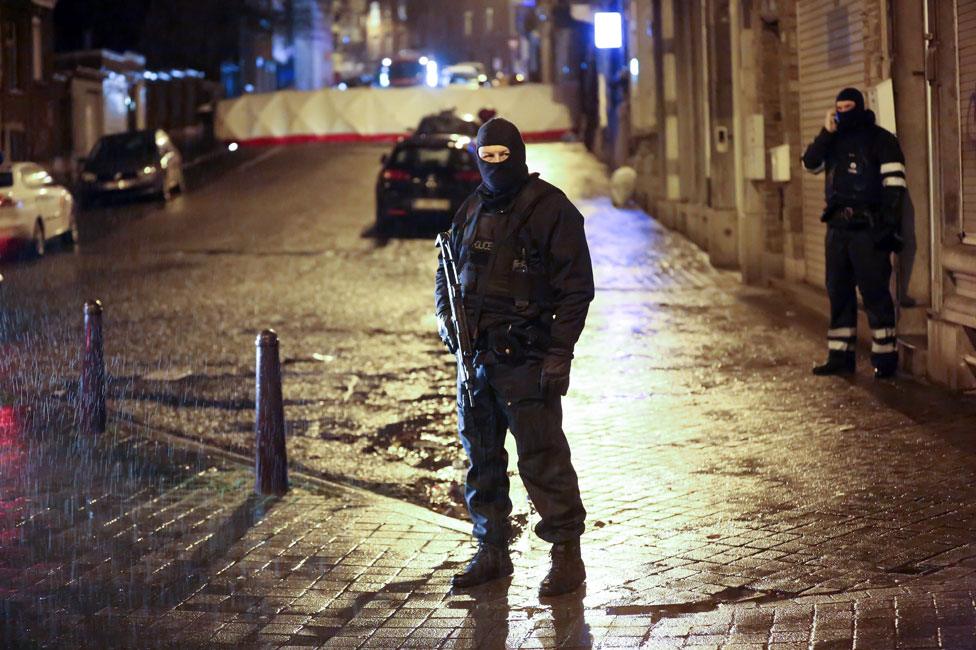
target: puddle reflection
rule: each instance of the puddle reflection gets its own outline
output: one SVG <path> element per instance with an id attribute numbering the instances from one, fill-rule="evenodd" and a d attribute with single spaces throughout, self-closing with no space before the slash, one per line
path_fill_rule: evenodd
<path id="1" fill-rule="evenodd" d="M 593 647 L 593 639 L 590 628 L 585 619 L 585 610 L 583 602 L 586 596 L 585 586 L 575 592 L 555 598 L 550 598 L 536 606 L 516 606 L 514 611 L 509 601 L 511 579 L 493 582 L 471 592 L 472 605 L 461 628 L 460 643 L 456 647 L 469 647 L 481 650 L 504 650 L 521 646 L 527 641 L 534 639 L 548 647 L 588 649 Z"/>

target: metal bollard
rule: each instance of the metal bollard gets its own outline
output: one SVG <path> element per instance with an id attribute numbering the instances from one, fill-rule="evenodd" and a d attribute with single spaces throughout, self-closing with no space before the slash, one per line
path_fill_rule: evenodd
<path id="1" fill-rule="evenodd" d="M 284 418 L 278 338 L 276 332 L 271 329 L 260 332 L 256 340 L 256 402 L 255 491 L 262 495 L 284 495 L 288 489 Z"/>
<path id="2" fill-rule="evenodd" d="M 100 301 L 95 300 L 84 303 L 84 349 L 78 405 L 80 413 L 80 423 L 83 431 L 91 433 L 104 433 L 106 426 L 105 375 L 103 353 L 102 318 L 102 305 Z"/>

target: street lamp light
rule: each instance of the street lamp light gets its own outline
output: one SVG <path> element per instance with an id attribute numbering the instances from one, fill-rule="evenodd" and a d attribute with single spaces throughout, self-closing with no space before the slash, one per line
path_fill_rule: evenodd
<path id="1" fill-rule="evenodd" d="M 597 49 L 620 49 L 623 45 L 623 36 L 622 17 L 620 12 L 594 12 L 594 44 Z"/>

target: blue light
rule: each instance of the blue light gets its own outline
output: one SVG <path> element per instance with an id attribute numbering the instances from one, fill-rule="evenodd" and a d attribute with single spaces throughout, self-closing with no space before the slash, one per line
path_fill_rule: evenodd
<path id="1" fill-rule="evenodd" d="M 595 12 L 594 17 L 595 47 L 598 49 L 620 49 L 623 45 L 623 40 L 622 17 L 619 12 Z"/>

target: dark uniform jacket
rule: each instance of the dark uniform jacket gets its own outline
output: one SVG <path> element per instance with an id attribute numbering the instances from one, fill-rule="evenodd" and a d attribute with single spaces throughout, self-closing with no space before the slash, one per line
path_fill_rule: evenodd
<path id="1" fill-rule="evenodd" d="M 509 326 L 539 328 L 547 335 L 549 349 L 571 354 L 584 326 L 589 304 L 595 295 L 591 261 L 585 236 L 582 215 L 560 190 L 533 175 L 521 192 L 533 191 L 545 195 L 527 214 L 516 214 L 520 200 L 493 213 L 482 209 L 477 193 L 469 197 L 458 211 L 451 229 L 451 237 L 473 340 L 482 342 L 486 334 Z M 436 277 L 435 299 L 437 314 L 450 312 L 443 270 L 439 264 Z"/>
<path id="2" fill-rule="evenodd" d="M 872 211 L 880 215 L 886 227 L 896 228 L 901 216 L 901 202 L 906 187 L 905 172 L 905 160 L 896 136 L 876 124 L 873 112 L 866 111 L 867 118 L 863 124 L 849 130 L 832 132 L 822 129 L 803 155 L 803 165 L 811 173 L 826 172 L 825 187 L 826 210 L 824 220 L 829 222 L 831 214 L 839 208 Z"/>

